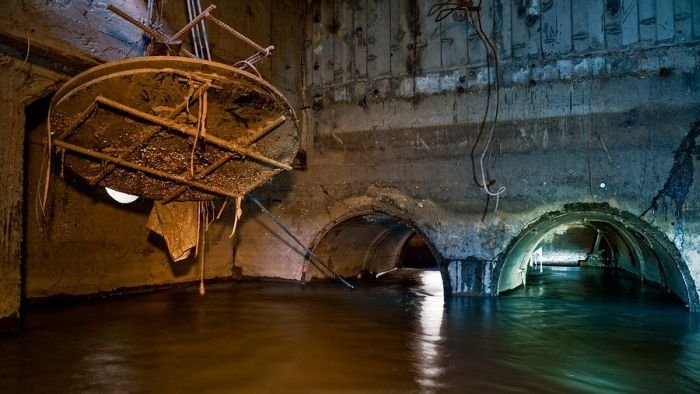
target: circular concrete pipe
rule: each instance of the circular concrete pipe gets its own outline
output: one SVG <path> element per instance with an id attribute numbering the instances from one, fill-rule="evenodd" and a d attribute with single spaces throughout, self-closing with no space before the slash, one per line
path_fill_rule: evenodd
<path id="1" fill-rule="evenodd" d="M 374 275 L 397 268 L 440 269 L 438 255 L 426 237 L 402 220 L 386 214 L 370 213 L 350 216 L 331 223 L 318 235 L 310 248 L 335 271 L 341 275 L 355 278 L 359 275 Z M 325 273 L 314 267 L 312 263 L 307 261 L 304 280 L 322 279 L 328 277 Z"/>
<path id="2" fill-rule="evenodd" d="M 700 311 L 700 302 L 688 267 L 678 250 L 666 236 L 648 223 L 628 213 L 622 212 L 601 204 L 576 204 L 567 207 L 562 211 L 550 212 L 528 226 L 517 235 L 499 257 L 495 270 L 495 277 L 498 278 L 496 292 L 500 293 L 520 287 L 523 283 L 523 274 L 527 268 L 530 257 L 552 231 L 563 226 L 586 226 L 600 232 L 610 250 L 611 266 L 638 277 L 644 281 L 652 282 L 678 297 L 692 311 Z"/>

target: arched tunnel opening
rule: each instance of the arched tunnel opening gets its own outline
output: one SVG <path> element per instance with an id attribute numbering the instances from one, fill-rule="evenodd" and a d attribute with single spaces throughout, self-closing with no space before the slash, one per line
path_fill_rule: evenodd
<path id="1" fill-rule="evenodd" d="M 575 211 L 550 213 L 528 226 L 516 236 L 502 255 L 497 265 L 497 290 L 499 294 L 530 285 L 545 286 L 557 277 L 587 281 L 588 291 L 594 290 L 600 294 L 634 296 L 646 288 L 660 289 L 659 295 L 665 300 L 675 301 L 694 311 L 699 309 L 698 296 L 688 268 L 674 244 L 661 232 L 635 216 L 609 208 L 605 209 L 588 209 L 580 207 Z"/>
<path id="2" fill-rule="evenodd" d="M 377 284 L 388 283 L 398 280 L 404 283 L 414 283 L 419 285 L 427 292 L 433 295 L 444 294 L 444 287 L 439 256 L 426 236 L 405 221 L 391 215 L 380 213 L 370 213 L 351 216 L 332 223 L 323 230 L 312 245 L 311 249 L 337 273 L 352 280 L 372 281 Z M 309 260 L 306 265 L 304 280 L 309 281 L 327 278 L 325 274 L 321 271 Z"/>

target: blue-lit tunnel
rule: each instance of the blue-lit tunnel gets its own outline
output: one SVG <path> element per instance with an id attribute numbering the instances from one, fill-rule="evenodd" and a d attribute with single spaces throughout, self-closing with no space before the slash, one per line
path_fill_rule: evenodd
<path id="1" fill-rule="evenodd" d="M 526 285 L 528 268 L 539 265 L 588 265 L 611 269 L 637 277 L 640 281 L 653 284 L 672 294 L 692 311 L 700 310 L 697 292 L 688 267 L 677 249 L 667 237 L 648 223 L 628 213 L 618 211 L 608 207 L 588 206 L 584 204 L 547 214 L 525 228 L 514 238 L 500 257 L 495 268 L 495 291 L 499 294 Z"/>

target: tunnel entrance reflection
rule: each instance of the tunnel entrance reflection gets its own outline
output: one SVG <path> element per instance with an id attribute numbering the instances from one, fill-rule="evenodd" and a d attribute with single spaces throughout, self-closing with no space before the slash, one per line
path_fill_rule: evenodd
<path id="1" fill-rule="evenodd" d="M 698 310 L 698 300 L 688 268 L 677 249 L 665 235 L 647 223 L 631 215 L 608 208 L 604 211 L 580 209 L 574 212 L 553 212 L 528 226 L 512 241 L 496 267 L 498 280 L 498 293 L 504 293 L 518 288 L 536 286 L 540 292 L 545 292 L 544 286 L 550 286 L 555 279 L 571 281 L 577 278 L 583 282 L 569 287 L 579 293 L 600 296 L 638 296 L 656 293 L 663 299 L 684 304 L 691 310 Z M 565 287 L 560 287 L 556 294 L 563 297 L 567 296 Z M 589 290 L 580 287 L 587 284 L 592 285 Z M 529 290 L 528 294 L 538 294 Z"/>

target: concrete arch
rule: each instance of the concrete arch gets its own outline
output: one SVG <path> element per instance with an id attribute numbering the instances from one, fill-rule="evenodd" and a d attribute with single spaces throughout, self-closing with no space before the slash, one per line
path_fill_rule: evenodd
<path id="1" fill-rule="evenodd" d="M 547 213 L 528 225 L 515 236 L 498 258 L 494 267 L 495 295 L 522 286 L 521 272 L 525 269 L 530 255 L 545 236 L 551 231 L 561 225 L 580 223 L 599 229 L 612 249 L 616 267 L 638 277 L 642 280 L 652 282 L 671 292 L 684 302 L 691 311 L 700 311 L 700 302 L 696 288 L 688 266 L 675 246 L 663 233 L 647 222 L 630 213 L 615 209 L 606 204 L 581 203 L 566 205 L 562 210 Z"/>
<path id="2" fill-rule="evenodd" d="M 315 236 L 309 247 L 335 271 L 344 276 L 355 276 L 363 272 L 379 273 L 400 267 L 405 260 L 406 245 L 413 237 L 418 236 L 423 240 L 441 273 L 445 294 L 449 294 L 449 280 L 447 276 L 447 268 L 444 260 L 430 239 L 411 218 L 402 213 L 389 209 L 378 209 L 373 207 L 351 211 L 326 224 Z M 327 276 L 314 267 L 311 261 L 306 258 L 302 281 L 307 281 Z"/>

